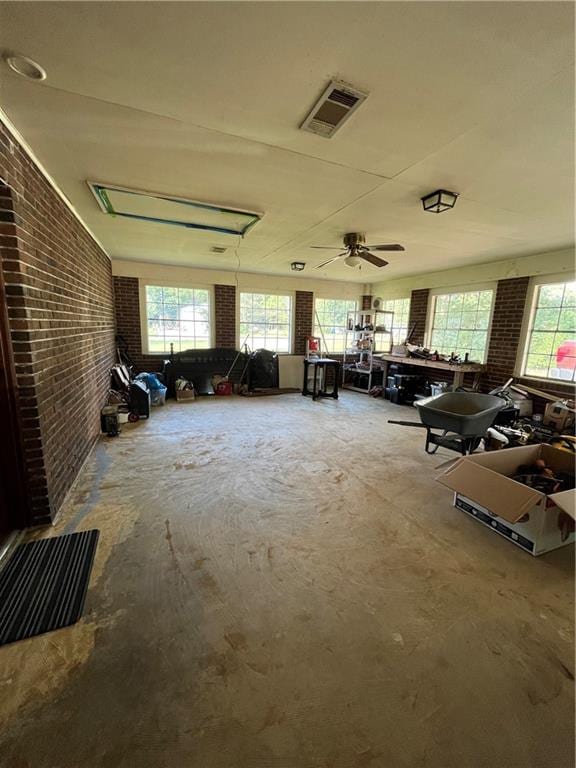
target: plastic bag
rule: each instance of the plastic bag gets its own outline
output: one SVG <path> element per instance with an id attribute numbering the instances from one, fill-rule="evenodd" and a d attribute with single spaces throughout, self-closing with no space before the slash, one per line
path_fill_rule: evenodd
<path id="1" fill-rule="evenodd" d="M 160 387 L 155 389 L 150 389 L 150 401 L 152 406 L 156 406 L 165 405 L 167 388 L 161 384 Z"/>
<path id="2" fill-rule="evenodd" d="M 151 392 L 154 390 L 165 388 L 163 384 L 158 377 L 158 375 L 154 373 L 143 372 L 139 374 L 135 377 L 135 380 L 143 382 Z"/>
<path id="3" fill-rule="evenodd" d="M 139 374 L 135 378 L 136 381 L 141 381 L 148 389 L 150 396 L 150 402 L 152 406 L 165 405 L 167 388 L 162 383 L 156 374 L 144 372 Z"/>

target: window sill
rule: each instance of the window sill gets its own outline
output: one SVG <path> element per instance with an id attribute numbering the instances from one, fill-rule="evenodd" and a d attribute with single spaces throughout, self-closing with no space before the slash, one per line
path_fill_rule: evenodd
<path id="1" fill-rule="evenodd" d="M 573 389 L 576 387 L 576 383 L 572 381 L 563 379 L 541 378 L 524 374 L 515 374 L 513 378 L 521 380 L 537 382 L 543 385 L 554 386 L 560 385 L 569 389 Z"/>
<path id="2" fill-rule="evenodd" d="M 171 353 L 170 351 L 163 352 L 159 352 L 143 351 L 141 356 L 150 357 L 169 357 Z M 295 356 L 302 357 L 302 355 L 297 355 L 297 353 L 291 352 L 278 352 L 277 355 L 283 357 L 291 356 Z M 213 347 L 208 348 L 193 348 L 190 350 L 182 350 L 185 351 L 192 351 L 196 352 L 207 351 Z M 181 353 L 177 352 L 174 352 L 175 355 Z M 235 351 L 239 351 L 236 348 Z"/>

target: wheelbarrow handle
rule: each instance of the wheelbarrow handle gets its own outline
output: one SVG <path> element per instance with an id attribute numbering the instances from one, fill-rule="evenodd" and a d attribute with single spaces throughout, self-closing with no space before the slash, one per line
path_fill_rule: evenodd
<path id="1" fill-rule="evenodd" d="M 425 424 L 418 422 L 401 421 L 393 420 L 388 420 L 388 424 L 394 424 L 399 425 L 426 429 L 427 427 Z"/>

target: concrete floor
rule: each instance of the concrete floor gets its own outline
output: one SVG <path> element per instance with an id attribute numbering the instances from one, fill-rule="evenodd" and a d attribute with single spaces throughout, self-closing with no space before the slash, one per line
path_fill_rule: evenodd
<path id="1" fill-rule="evenodd" d="M 422 432 L 388 425 L 387 417 L 412 417 L 414 412 L 347 392 L 340 400 L 314 403 L 297 395 L 253 399 L 225 398 L 170 405 L 154 411 L 153 418 L 98 444 L 51 534 L 96 527 L 102 532 L 84 618 L 73 627 L 0 648 L 1 765 L 11 768 L 473 768 L 571 768 L 573 764 L 573 551 L 571 547 L 534 559 L 451 506 L 451 492 L 433 481 L 436 465 L 455 454 L 425 455 Z"/>

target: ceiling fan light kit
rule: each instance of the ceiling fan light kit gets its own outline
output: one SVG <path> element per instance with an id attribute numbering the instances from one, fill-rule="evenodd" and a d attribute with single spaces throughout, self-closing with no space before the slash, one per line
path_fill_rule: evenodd
<path id="1" fill-rule="evenodd" d="M 428 212 L 439 213 L 452 209 L 455 205 L 458 196 L 459 195 L 450 191 L 439 189 L 421 198 L 424 210 Z"/>
<path id="2" fill-rule="evenodd" d="M 346 233 L 343 238 L 343 246 L 345 250 L 336 256 L 316 266 L 316 270 L 322 268 L 344 257 L 344 262 L 347 266 L 352 267 L 361 266 L 363 261 L 365 261 L 379 268 L 386 266 L 388 262 L 371 252 L 374 251 L 405 251 L 404 247 L 396 243 L 372 245 L 365 245 L 365 235 L 362 233 Z M 310 246 L 316 249 L 340 249 L 336 246 Z"/>

